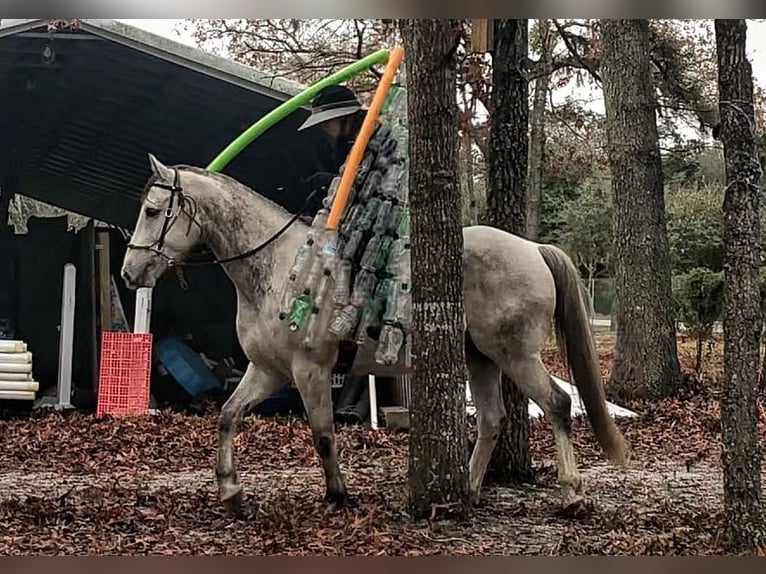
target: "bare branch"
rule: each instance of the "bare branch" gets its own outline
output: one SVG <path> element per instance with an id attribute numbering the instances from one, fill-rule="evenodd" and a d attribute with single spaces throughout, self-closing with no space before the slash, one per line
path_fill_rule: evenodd
<path id="1" fill-rule="evenodd" d="M 573 37 L 577 37 L 566 31 L 556 18 L 552 20 L 571 55 L 580 63 L 582 68 L 586 69 L 597 82 L 601 83 L 601 78 L 597 71 L 593 62 L 583 57 L 577 50 L 572 41 Z"/>

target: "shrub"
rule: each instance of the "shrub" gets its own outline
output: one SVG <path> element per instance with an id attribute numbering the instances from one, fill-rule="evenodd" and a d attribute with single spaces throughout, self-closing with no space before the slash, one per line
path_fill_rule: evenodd
<path id="1" fill-rule="evenodd" d="M 697 267 L 673 278 L 673 301 L 676 320 L 683 323 L 688 333 L 697 340 L 697 351 L 695 367 L 698 372 L 701 367 L 703 342 L 711 338 L 714 325 L 720 318 L 723 311 L 724 301 L 724 272 L 715 272 L 709 269 Z"/>

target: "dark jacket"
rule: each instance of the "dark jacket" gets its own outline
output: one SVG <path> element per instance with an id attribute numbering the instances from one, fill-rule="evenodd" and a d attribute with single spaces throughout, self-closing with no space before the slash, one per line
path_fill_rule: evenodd
<path id="1" fill-rule="evenodd" d="M 322 202 L 326 196 L 330 185 L 334 178 L 338 176 L 341 168 L 354 144 L 354 140 L 333 139 L 323 131 L 319 130 L 315 157 L 312 163 L 315 171 L 305 180 L 304 198 L 308 196 L 313 190 L 318 190 L 304 211 L 304 215 L 313 217 L 322 206 Z"/>

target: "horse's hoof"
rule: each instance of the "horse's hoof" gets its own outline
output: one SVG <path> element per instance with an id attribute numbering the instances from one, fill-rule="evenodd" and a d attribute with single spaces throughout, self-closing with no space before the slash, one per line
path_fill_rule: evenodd
<path id="1" fill-rule="evenodd" d="M 327 492 L 324 498 L 324 504 L 325 512 L 330 513 L 336 512 L 347 505 L 348 500 L 346 492 Z"/>
<path id="2" fill-rule="evenodd" d="M 242 518 L 244 514 L 243 494 L 241 489 L 224 498 L 222 497 L 221 501 L 224 508 L 229 516 L 237 518 Z"/>
<path id="3" fill-rule="evenodd" d="M 582 518 L 588 515 L 592 510 L 592 505 L 582 496 L 577 495 L 563 501 L 562 506 L 558 512 L 559 515 L 566 518 Z"/>

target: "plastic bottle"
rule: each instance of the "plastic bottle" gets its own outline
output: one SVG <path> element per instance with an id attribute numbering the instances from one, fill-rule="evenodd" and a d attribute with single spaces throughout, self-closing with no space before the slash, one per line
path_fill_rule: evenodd
<path id="1" fill-rule="evenodd" d="M 344 247 L 342 254 L 342 259 L 353 261 L 362 243 L 364 232 L 360 229 L 353 231 L 350 236 Z"/>
<path id="2" fill-rule="evenodd" d="M 297 252 L 292 266 L 289 271 L 286 283 L 283 292 L 283 296 L 281 301 L 279 314 L 280 320 L 285 319 L 289 313 L 298 288 L 299 283 L 307 268 L 315 250 L 315 241 L 310 237 L 305 243 L 300 246 Z"/>
<path id="3" fill-rule="evenodd" d="M 387 225 L 385 232 L 392 235 L 396 235 L 399 225 L 402 214 L 402 206 L 397 202 L 393 204 L 388 218 Z"/>
<path id="4" fill-rule="evenodd" d="M 347 340 L 354 330 L 358 322 L 361 309 L 349 304 L 336 312 L 334 316 L 328 331 L 339 340 Z"/>
<path id="5" fill-rule="evenodd" d="M 404 165 L 402 161 L 396 161 L 390 165 L 383 178 L 380 187 L 380 192 L 386 199 L 395 199 L 399 200 L 401 193 L 399 189 L 405 176 Z"/>
<path id="6" fill-rule="evenodd" d="M 389 252 L 393 241 L 392 237 L 385 235 L 374 235 L 368 243 L 361 260 L 361 265 L 362 269 L 375 273 L 385 267 Z"/>
<path id="7" fill-rule="evenodd" d="M 333 295 L 333 304 L 336 306 L 343 306 L 347 305 L 350 299 L 352 263 L 348 260 L 344 260 L 339 261 L 337 268 L 337 275 L 335 279 L 335 287 Z"/>
<path id="8" fill-rule="evenodd" d="M 396 199 L 401 203 L 405 204 L 408 202 L 409 194 L 409 174 L 408 176 L 409 165 L 407 161 L 405 161 L 402 170 L 404 174 L 402 178 L 398 181 L 397 194 Z"/>
<path id="9" fill-rule="evenodd" d="M 390 236 L 386 235 L 381 235 L 381 240 L 374 257 L 373 264 L 376 272 L 385 268 L 394 239 Z"/>
<path id="10" fill-rule="evenodd" d="M 361 188 L 356 199 L 360 203 L 361 203 L 367 200 L 379 191 L 383 177 L 382 173 L 378 169 L 370 173 L 364 184 Z"/>
<path id="11" fill-rule="evenodd" d="M 406 206 L 402 206 L 401 213 L 397 230 L 397 235 L 400 237 L 409 237 L 410 233 L 409 222 L 409 211 Z"/>
<path id="12" fill-rule="evenodd" d="M 333 271 L 335 267 L 337 258 L 337 249 L 338 235 L 336 231 L 326 231 L 325 240 L 320 256 L 325 270 Z"/>
<path id="13" fill-rule="evenodd" d="M 311 296 L 307 289 L 294 300 L 290 314 L 290 320 L 289 327 L 291 331 L 296 331 L 303 325 L 308 314 L 312 307 Z"/>
<path id="14" fill-rule="evenodd" d="M 364 231 L 368 231 L 373 225 L 377 217 L 377 214 L 381 206 L 382 202 L 378 197 L 373 197 L 368 200 L 363 213 L 357 223 L 357 229 Z"/>
<path id="15" fill-rule="evenodd" d="M 403 237 L 394 241 L 389 254 L 386 270 L 387 273 L 400 279 L 409 281 L 411 260 L 411 250 L 409 244 L 409 238 Z"/>
<path id="16" fill-rule="evenodd" d="M 391 130 L 390 126 L 381 122 L 378 122 L 375 127 L 373 133 L 368 142 L 367 148 L 378 155 L 380 147 L 390 140 Z"/>
<path id="17" fill-rule="evenodd" d="M 410 285 L 404 282 L 400 282 L 395 284 L 392 290 L 394 292 L 393 303 L 393 307 L 391 315 L 394 322 L 406 328 L 410 327 L 412 323 L 412 309 Z"/>
<path id="18" fill-rule="evenodd" d="M 341 176 L 336 176 L 332 181 L 329 187 L 328 192 L 322 202 L 324 207 L 329 210 L 335 197 L 338 188 L 341 180 Z"/>
<path id="19" fill-rule="evenodd" d="M 373 164 L 374 159 L 373 154 L 367 151 L 358 166 L 356 176 L 353 185 L 358 188 L 361 189 L 364 181 Z"/>
<path id="20" fill-rule="evenodd" d="M 378 364 L 390 366 L 397 363 L 400 350 L 405 340 L 404 333 L 399 327 L 391 324 L 385 324 L 382 329 L 381 333 L 375 354 L 375 359 Z"/>
<path id="21" fill-rule="evenodd" d="M 316 254 L 311 262 L 309 270 L 303 283 L 304 292 L 314 293 L 318 280 L 319 280 L 323 270 L 323 260 L 320 254 Z"/>
<path id="22" fill-rule="evenodd" d="M 378 209 L 376 219 L 373 225 L 373 232 L 377 234 L 384 234 L 389 226 L 389 220 L 393 207 L 393 201 L 386 199 L 388 200 L 383 201 Z"/>
<path id="23" fill-rule="evenodd" d="M 351 207 L 346 217 L 344 217 L 339 228 L 341 234 L 347 237 L 350 236 L 364 210 L 363 206 L 357 203 Z"/>
<path id="24" fill-rule="evenodd" d="M 381 164 L 388 165 L 391 163 L 397 151 L 397 141 L 390 137 L 385 142 L 385 143 L 380 146 L 379 150 L 379 154 L 378 158 L 381 160 Z"/>
<path id="25" fill-rule="evenodd" d="M 316 214 L 312 221 L 311 228 L 309 232 L 310 234 L 314 234 L 313 237 L 316 240 L 318 233 L 316 232 L 321 232 L 325 231 L 327 222 L 329 215 L 329 211 L 325 208 L 321 208 Z"/>
<path id="26" fill-rule="evenodd" d="M 362 345 L 368 337 L 367 331 L 371 328 L 378 327 L 381 322 L 381 318 L 391 284 L 390 279 L 384 279 L 378 283 L 374 293 L 369 299 L 367 304 L 364 308 L 358 325 L 356 338 L 357 344 Z"/>
<path id="27" fill-rule="evenodd" d="M 332 279 L 331 273 L 329 269 L 325 268 L 324 272 L 316 292 L 303 343 L 304 348 L 309 349 L 312 347 L 316 339 L 320 326 L 319 321 L 320 315 L 325 303 L 329 291 L 330 283 Z"/>
<path id="28" fill-rule="evenodd" d="M 354 287 L 351 296 L 350 304 L 356 307 L 363 307 L 372 293 L 376 283 L 376 278 L 375 274 L 363 269 L 357 274 L 354 284 Z"/>
<path id="29" fill-rule="evenodd" d="M 398 263 L 404 253 L 404 242 L 401 238 L 394 240 L 394 241 L 389 252 L 386 269 L 386 273 L 392 276 L 396 276 L 398 268 Z"/>

